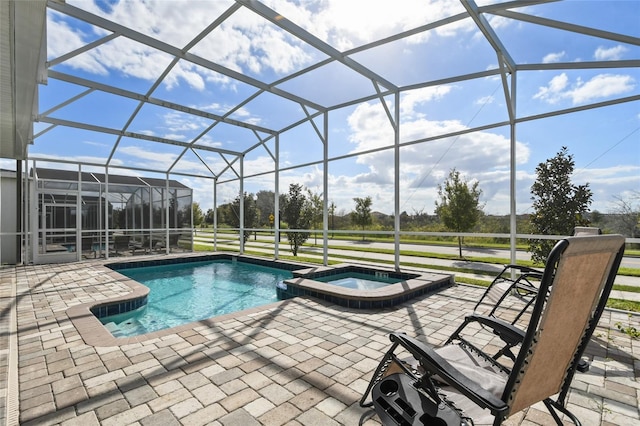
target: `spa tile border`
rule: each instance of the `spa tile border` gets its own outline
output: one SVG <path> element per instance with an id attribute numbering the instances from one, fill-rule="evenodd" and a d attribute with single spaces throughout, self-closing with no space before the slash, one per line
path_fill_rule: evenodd
<path id="1" fill-rule="evenodd" d="M 363 267 L 345 264 L 329 267 L 311 268 L 295 271 L 293 279 L 285 280 L 277 288 L 278 296 L 282 299 L 300 296 L 307 296 L 317 298 L 338 305 L 350 308 L 363 309 L 371 309 L 388 308 L 426 294 L 454 284 L 454 275 L 427 273 L 422 274 L 401 272 L 373 267 Z M 373 290 L 357 290 L 338 286 L 314 280 L 313 278 L 330 276 L 348 272 L 356 272 L 370 274 L 371 270 L 388 274 L 389 277 L 402 279 L 403 281 Z"/>
<path id="2" fill-rule="evenodd" d="M 299 270 L 294 273 L 294 277 L 301 277 L 309 279 L 321 278 L 348 273 L 356 273 L 374 276 L 376 276 L 370 272 L 375 272 L 383 274 L 391 278 L 405 281 L 418 278 L 422 275 L 417 273 L 400 272 L 393 270 L 368 266 L 362 266 L 346 264 L 335 265 L 335 266 L 318 269 L 315 268 L 311 269 Z"/>

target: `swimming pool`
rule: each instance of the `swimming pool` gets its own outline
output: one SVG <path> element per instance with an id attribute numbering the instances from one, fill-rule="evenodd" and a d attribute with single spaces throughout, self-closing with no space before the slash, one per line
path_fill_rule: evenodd
<path id="1" fill-rule="evenodd" d="M 93 300 L 70 306 L 65 312 L 86 344 L 99 347 L 107 347 L 140 342 L 190 330 L 196 327 L 212 327 L 241 315 L 250 315 L 268 309 L 283 309 L 292 297 L 312 297 L 330 303 L 357 309 L 374 309 L 390 307 L 454 283 L 454 276 L 431 272 L 407 272 L 345 264 L 330 266 L 321 266 L 295 262 L 226 253 L 182 255 L 158 258 L 126 259 L 103 265 L 105 276 L 119 288 L 119 294 L 107 299 Z M 239 266 L 260 266 L 277 273 L 273 278 L 276 300 L 270 291 L 267 297 L 254 307 L 237 306 L 227 314 L 208 311 L 199 318 L 182 316 L 185 305 L 180 305 L 179 312 L 180 320 L 164 325 L 155 324 L 147 326 L 139 321 L 137 315 L 149 310 L 148 299 L 152 296 L 148 287 L 129 277 L 142 267 L 174 269 L 178 270 L 199 263 L 222 263 Z M 315 280 L 322 277 L 334 277 L 343 273 L 351 275 L 361 273 L 380 278 L 387 276 L 400 281 L 374 290 L 364 290 L 342 287 Z M 105 326 L 100 320 L 112 317 Z M 129 288 L 129 292 L 122 293 L 122 288 Z M 249 268 L 253 272 L 263 268 Z M 232 288 L 237 292 L 241 292 L 239 288 Z M 116 325 L 122 323 L 122 330 Z"/>
<path id="2" fill-rule="evenodd" d="M 96 315 L 114 337 L 136 336 L 204 319 L 271 303 L 278 300 L 275 289 L 276 283 L 292 277 L 292 271 L 226 259 L 117 269 L 118 272 L 146 286 L 150 290 L 145 303 L 141 303 L 140 307 L 132 306 L 130 311 L 114 315 Z"/>

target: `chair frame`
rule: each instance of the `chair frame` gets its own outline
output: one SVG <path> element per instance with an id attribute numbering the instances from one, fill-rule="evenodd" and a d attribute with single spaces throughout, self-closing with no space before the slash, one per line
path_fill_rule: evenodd
<path id="1" fill-rule="evenodd" d="M 474 307 L 474 313 L 495 287 L 502 283 L 509 283 L 508 288 L 504 290 L 488 314 L 488 316 L 494 316 L 501 304 L 506 298 L 510 294 L 516 293 L 521 296 L 530 298 L 516 316 L 511 322 L 512 324 L 516 323 L 533 303 L 538 293 L 538 287 L 532 282 L 533 280 L 540 281 L 542 278 L 542 271 L 521 265 L 510 264 L 505 266 L 483 294 Z M 515 275 L 515 279 L 511 277 Z"/>

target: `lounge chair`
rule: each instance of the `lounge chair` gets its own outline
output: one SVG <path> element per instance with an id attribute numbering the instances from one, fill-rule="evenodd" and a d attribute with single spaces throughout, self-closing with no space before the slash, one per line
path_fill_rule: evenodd
<path id="1" fill-rule="evenodd" d="M 135 240 L 131 240 L 128 245 L 128 249 L 129 249 L 132 255 L 135 255 L 136 251 L 141 251 L 145 254 L 147 254 L 150 250 L 150 238 L 147 236 L 145 236 L 142 241 Z"/>
<path id="2" fill-rule="evenodd" d="M 118 235 L 113 235 L 113 248 L 116 255 L 120 254 L 125 251 L 129 250 L 129 243 L 131 238 L 130 235 L 126 235 L 116 234 Z"/>
<path id="3" fill-rule="evenodd" d="M 180 239 L 181 235 L 182 234 L 170 234 L 169 237 L 169 247 L 171 251 L 173 248 L 177 248 L 179 247 L 178 243 Z"/>
<path id="4" fill-rule="evenodd" d="M 96 258 L 96 249 L 94 245 L 94 241 L 93 237 L 89 236 L 83 236 L 81 239 L 81 250 L 83 254 L 83 256 L 88 258 L 88 255 L 84 254 L 86 253 L 91 253 L 93 254 L 93 258 Z"/>
<path id="5" fill-rule="evenodd" d="M 439 425 L 501 424 L 507 417 L 536 403 L 542 401 L 558 425 L 563 425 L 559 413 L 565 414 L 576 426 L 582 424 L 565 406 L 566 397 L 578 364 L 603 312 L 624 252 L 624 237 L 619 235 L 574 236 L 559 241 L 549 255 L 538 291 L 550 294 L 536 299 L 525 331 L 497 318 L 477 315 L 468 316 L 441 348 L 435 348 L 402 333 L 391 333 L 391 348 L 386 352 L 360 402 L 363 407 L 373 406 L 384 425 L 434 424 Z M 491 328 L 500 339 L 520 348 L 511 368 L 498 363 L 481 349 L 476 342 L 486 345 L 487 341 L 477 340 L 478 323 Z M 410 361 L 403 360 L 403 356 L 409 356 Z M 367 402 L 370 393 L 372 400 Z"/>
<path id="6" fill-rule="evenodd" d="M 153 242 L 153 248 L 158 251 L 166 249 L 166 240 L 164 236 L 154 239 Z M 171 252 L 174 248 L 179 248 L 178 242 L 182 234 L 169 234 L 169 248 Z"/>

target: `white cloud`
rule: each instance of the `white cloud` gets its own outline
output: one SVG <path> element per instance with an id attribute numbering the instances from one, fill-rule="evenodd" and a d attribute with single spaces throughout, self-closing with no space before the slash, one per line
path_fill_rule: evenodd
<path id="1" fill-rule="evenodd" d="M 461 31 L 467 32 L 474 31 L 473 39 L 477 41 L 485 38 L 484 34 L 478 30 L 472 19 L 466 19 L 458 22 L 457 28 L 455 25 L 446 25 L 447 31 L 453 29 L 457 32 Z M 495 29 L 499 29 L 503 31 L 506 28 L 512 25 L 514 21 L 510 19 L 495 15 L 490 15 L 488 19 L 489 24 L 491 28 Z"/>
<path id="2" fill-rule="evenodd" d="M 576 88 L 570 94 L 574 104 L 576 104 L 615 95 L 620 95 L 624 93 L 629 92 L 635 88 L 635 80 L 630 75 L 620 75 L 602 74 L 595 77 L 583 84 L 579 81 Z"/>
<path id="3" fill-rule="evenodd" d="M 223 143 L 220 141 L 215 140 L 208 134 L 204 134 L 196 143 L 196 145 L 202 146 L 213 147 L 222 147 Z"/>
<path id="4" fill-rule="evenodd" d="M 181 80 L 185 81 L 188 85 L 197 90 L 204 90 L 205 86 L 204 78 L 201 75 L 194 71 L 187 65 L 181 63 L 174 67 L 174 68 L 164 81 L 168 89 L 172 89 L 178 86 Z"/>
<path id="5" fill-rule="evenodd" d="M 632 193 L 633 189 L 640 188 L 640 166 L 635 165 L 621 165 L 603 168 L 580 169 L 576 171 L 574 182 L 578 184 L 590 183 L 588 184 L 594 195 L 593 198 L 594 202 L 591 206 L 591 211 L 595 210 L 606 213 L 610 213 L 615 207 L 616 201 L 614 197 L 621 197 L 628 200 Z"/>
<path id="6" fill-rule="evenodd" d="M 112 145 L 110 144 L 88 140 L 82 142 L 87 145 L 94 146 L 100 148 L 111 148 Z"/>
<path id="7" fill-rule="evenodd" d="M 354 152 L 388 146 L 389 142 L 393 140 L 393 132 L 388 118 L 381 105 L 365 103 L 358 106 L 352 114 L 348 118 L 348 123 L 352 130 L 349 141 L 355 145 Z"/>
<path id="8" fill-rule="evenodd" d="M 305 7 L 303 26 L 319 37 L 335 46 L 340 50 L 346 50 L 354 47 L 392 34 L 396 32 L 415 28 L 427 22 L 453 15 L 463 10 L 460 4 L 446 0 L 425 1 L 421 0 L 403 0 L 402 7 L 398 4 L 384 0 L 328 0 L 321 2 L 300 2 Z M 463 20 L 458 23 L 438 28 L 436 32 L 442 36 L 452 36 L 457 34 L 456 29 L 469 27 L 469 20 Z M 412 38 L 408 42 L 424 42 L 429 36 L 428 32 Z M 302 18 L 299 11 L 296 19 Z"/>
<path id="9" fill-rule="evenodd" d="M 260 156 L 256 158 L 252 159 L 244 159 L 244 170 L 251 170 L 250 174 L 255 174 L 268 172 L 272 172 L 275 168 L 273 159 L 269 156 Z M 258 179 L 264 179 L 263 177 Z"/>
<path id="10" fill-rule="evenodd" d="M 598 47 L 593 55 L 596 60 L 617 60 L 621 59 L 623 55 L 628 49 L 622 45 L 618 45 L 611 48 Z"/>
<path id="11" fill-rule="evenodd" d="M 496 15 L 490 15 L 488 21 L 490 25 L 494 30 L 497 29 L 502 29 L 507 27 L 511 25 L 514 21 L 511 19 Z"/>
<path id="12" fill-rule="evenodd" d="M 290 72 L 311 60 L 302 43 L 287 33 L 278 29 L 247 9 L 243 8 L 189 51 L 237 71 L 250 71 L 256 73 L 270 70 L 280 73 Z M 85 1 L 70 2 L 79 7 L 181 49 L 232 3 L 216 2 L 188 2 L 176 7 L 176 3 L 156 0 L 145 2 L 118 2 L 105 12 L 96 5 Z M 84 53 L 69 61 L 69 65 L 94 73 L 103 75 L 117 71 L 128 77 L 136 77 L 154 82 L 170 63 L 171 57 L 148 46 L 120 37 L 112 41 Z M 204 90 L 206 81 L 226 85 L 236 85 L 229 78 L 181 59 L 174 67 L 164 81 L 168 89 L 173 89 L 182 82 L 197 90 Z M 96 34 L 103 36 L 109 33 L 94 27 L 94 33 L 88 34 L 67 24 L 59 14 L 50 14 L 49 22 L 50 44 L 63 52 L 51 51 L 56 56 L 86 44 L 96 38 Z"/>
<path id="13" fill-rule="evenodd" d="M 87 35 L 78 30 L 73 30 L 66 22 L 58 20 L 60 16 L 59 14 L 49 11 L 48 15 L 47 32 L 47 59 L 52 60 L 70 52 L 83 46 L 88 43 L 84 40 Z M 97 75 L 107 75 L 108 71 L 106 67 L 97 60 L 94 56 L 88 55 L 79 55 L 70 59 L 65 63 L 76 69 L 81 69 Z"/>
<path id="14" fill-rule="evenodd" d="M 457 168 L 469 179 L 477 179 L 488 197 L 499 197 L 508 189 L 510 161 L 510 139 L 502 135 L 489 132 L 475 132 L 455 137 L 449 137 L 435 141 L 401 147 L 400 152 L 401 169 L 400 174 L 400 190 L 404 197 L 414 199 L 409 205 L 417 206 L 424 201 L 427 211 L 432 211 L 434 204 L 434 188 L 441 183 L 451 168 Z M 392 212 L 394 207 L 388 204 L 393 198 L 394 178 L 394 149 L 388 149 L 383 151 L 357 156 L 355 163 L 366 167 L 366 171 L 348 175 L 331 175 L 331 182 L 335 192 L 345 191 L 354 194 L 376 194 L 385 205 L 376 207 L 379 211 Z M 367 104 L 359 105 L 347 119 L 351 130 L 350 142 L 354 144 L 353 153 L 380 147 L 387 147 L 393 144 L 393 132 L 385 113 L 380 104 Z M 412 106 L 418 104 L 414 99 L 426 99 L 437 100 L 442 94 L 436 95 L 432 93 L 423 97 L 418 96 L 407 101 L 401 127 L 402 142 L 423 138 L 427 135 L 438 135 L 467 130 L 466 126 L 457 120 L 431 120 L 415 112 Z M 521 142 L 516 142 L 517 164 L 527 164 L 530 154 L 529 146 Z M 508 209 L 508 200 L 499 205 L 492 203 L 493 212 Z"/>
<path id="15" fill-rule="evenodd" d="M 178 157 L 178 154 L 174 152 L 168 152 L 152 151 L 140 146 L 122 146 L 117 149 L 116 156 L 122 159 L 123 156 L 127 156 L 127 163 L 133 166 L 150 170 L 169 170 Z M 183 156 L 171 171 L 195 174 L 201 174 L 209 176 L 211 172 L 198 160 L 193 160 Z M 179 148 L 180 152 L 182 152 L 182 148 Z"/>
<path id="16" fill-rule="evenodd" d="M 250 117 L 251 115 L 251 113 L 245 107 L 241 107 L 241 108 L 236 109 L 233 114 L 236 116 L 243 117 Z"/>
<path id="17" fill-rule="evenodd" d="M 542 61 L 544 63 L 553 63 L 560 62 L 560 61 L 565 55 L 565 51 L 560 51 L 562 52 L 550 53 L 546 55 L 545 55 Z"/>
<path id="18" fill-rule="evenodd" d="M 384 0 L 332 0 L 294 3 L 280 0 L 268 2 L 270 7 L 288 17 L 315 35 L 344 50 L 401 31 L 415 28 L 427 22 L 454 15 L 463 11 L 461 4 L 447 0 L 404 0 L 402 7 Z M 285 31 L 268 22 L 246 8 L 241 8 L 188 51 L 233 70 L 245 73 L 285 75 L 310 64 L 324 56 Z M 143 2 L 124 1 L 112 3 L 108 9 L 83 0 L 69 0 L 69 3 L 181 49 L 233 3 L 229 2 L 185 2 L 176 7 L 176 3 L 160 0 L 151 0 Z M 117 72 L 126 77 L 135 77 L 154 82 L 168 66 L 172 58 L 147 46 L 120 37 L 69 60 L 69 65 L 91 73 L 104 75 Z M 162 83 L 170 90 L 184 84 L 193 89 L 203 91 L 208 83 L 230 86 L 237 84 L 227 77 L 189 62 L 182 60 L 177 63 Z M 49 26 L 50 45 L 66 52 L 110 33 L 100 28 L 92 28 L 86 32 L 67 24 L 63 15 L 50 13 Z M 408 44 L 423 43 L 434 33 L 446 38 L 477 30 L 471 20 L 466 19 L 405 39 Z M 495 18 L 495 25 L 500 25 L 503 19 Z"/>
<path id="19" fill-rule="evenodd" d="M 173 140 L 181 141 L 185 141 L 186 140 L 186 136 L 181 134 L 169 133 L 164 135 L 163 134 L 163 138 Z"/>
<path id="20" fill-rule="evenodd" d="M 490 95 L 489 96 L 485 96 L 478 99 L 474 102 L 477 105 L 484 105 L 493 103 L 495 101 L 495 97 Z"/>
<path id="21" fill-rule="evenodd" d="M 438 28 L 436 31 L 437 34 L 442 37 L 458 37 L 462 35 L 470 33 L 475 32 L 473 36 L 475 39 L 483 37 L 481 32 L 478 29 L 474 22 L 470 19 L 463 19 Z M 421 42 L 427 41 L 428 37 L 425 34 L 418 39 Z"/>
<path id="22" fill-rule="evenodd" d="M 540 87 L 538 91 L 533 97 L 551 104 L 555 104 L 563 100 L 567 99 L 571 100 L 574 105 L 599 99 L 606 98 L 610 96 L 619 95 L 632 91 L 635 87 L 635 81 L 631 76 L 627 75 L 600 74 L 585 82 L 579 77 L 574 84 L 570 84 L 569 79 L 565 72 L 552 78 L 547 86 Z"/>
<path id="23" fill-rule="evenodd" d="M 567 87 L 568 83 L 568 77 L 564 72 L 562 74 L 555 76 L 550 80 L 549 84 L 545 87 L 540 87 L 538 93 L 532 98 L 544 100 L 552 104 L 558 102 L 561 97 L 559 94 Z"/>
<path id="24" fill-rule="evenodd" d="M 442 99 L 453 90 L 453 86 L 447 85 L 442 85 L 440 86 L 428 87 L 406 92 L 405 91 L 401 97 L 400 108 L 400 113 L 404 116 L 414 116 L 416 113 L 416 107 L 423 104 Z"/>
<path id="25" fill-rule="evenodd" d="M 125 154 L 133 158 L 138 159 L 147 164 L 147 168 L 159 170 L 167 170 L 178 156 L 176 154 L 172 153 L 153 151 L 137 146 L 122 146 L 117 149 L 117 153 Z M 137 166 L 138 166 L 143 163 L 138 163 Z"/>
<path id="26" fill-rule="evenodd" d="M 164 126 L 168 131 L 177 133 L 182 132 L 194 132 L 203 130 L 211 124 L 210 120 L 202 117 L 198 117 L 177 112 L 168 112 L 162 116 Z"/>

